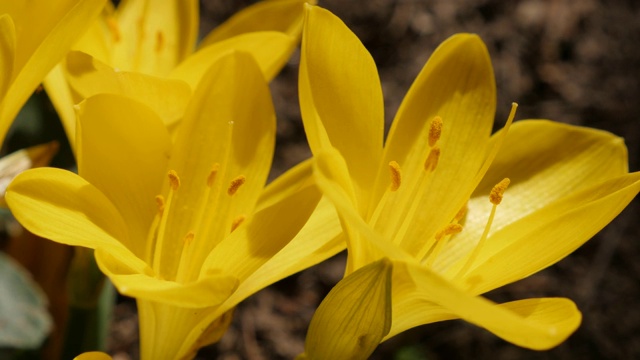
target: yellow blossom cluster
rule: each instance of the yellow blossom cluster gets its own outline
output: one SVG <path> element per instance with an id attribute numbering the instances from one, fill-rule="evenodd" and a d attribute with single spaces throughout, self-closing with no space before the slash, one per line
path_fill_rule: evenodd
<path id="1" fill-rule="evenodd" d="M 197 43 L 197 0 L 124 0 L 116 7 L 104 0 L 0 1 L 0 63 L 4 75 L 0 81 L 0 134 L 5 134 L 15 115 L 41 81 L 62 120 L 77 160 L 78 172 L 45 167 L 24 171 L 7 187 L 6 200 L 15 217 L 30 232 L 59 243 L 93 249 L 98 266 L 121 293 L 137 299 L 142 359 L 191 359 L 202 346 L 218 341 L 230 324 L 235 306 L 256 291 L 347 249 L 348 257 L 345 275 L 319 307 L 309 327 L 303 359 L 366 359 L 379 343 L 412 327 L 460 317 L 514 344 L 540 350 L 557 346 L 578 328 L 582 316 L 572 300 L 561 298 L 536 298 L 497 304 L 480 295 L 549 267 L 576 249 L 612 220 L 640 192 L 640 173 L 628 173 L 626 148 L 622 139 L 606 132 L 541 120 L 515 120 L 515 103 L 505 127 L 492 135 L 497 89 L 487 48 L 476 34 L 457 34 L 444 41 L 433 53 L 404 98 L 385 141 L 382 91 L 374 61 L 357 37 L 334 14 L 305 0 L 264 0 L 240 12 Z M 268 84 L 301 41 L 298 94 L 304 126 L 313 156 L 267 185 L 275 143 L 276 119 Z M 34 27 L 27 24 L 27 5 L 40 7 Z M 103 353 L 85 353 L 77 359 L 103 359 Z"/>

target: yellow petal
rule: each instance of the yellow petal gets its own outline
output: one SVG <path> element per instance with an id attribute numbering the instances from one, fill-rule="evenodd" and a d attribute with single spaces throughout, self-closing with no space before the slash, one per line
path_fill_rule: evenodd
<path id="1" fill-rule="evenodd" d="M 81 104 L 78 113 L 78 152 L 77 157 L 79 174 L 105 194 L 118 209 L 129 225 L 130 235 L 134 240 L 131 250 L 139 257 L 145 259 L 145 242 L 140 240 L 146 238 L 149 227 L 158 209 L 154 199 L 160 193 L 164 179 L 170 148 L 170 141 L 166 130 L 162 122 L 152 110 L 141 104 L 128 98 L 116 95 L 101 94 L 88 99 Z"/>
<path id="2" fill-rule="evenodd" d="M 76 149 L 76 115 L 74 107 L 77 101 L 68 85 L 63 69 L 62 64 L 58 63 L 47 75 L 43 81 L 43 86 L 57 113 L 61 121 L 70 145 L 75 154 Z"/>
<path id="3" fill-rule="evenodd" d="M 393 288 L 394 316 L 398 316 L 402 313 L 396 314 L 396 308 L 395 300 L 397 296 L 408 296 L 398 291 L 404 288 L 407 292 L 415 291 L 414 297 L 423 299 L 429 308 L 429 302 L 437 304 L 452 314 L 478 326 L 483 327 L 503 339 L 519 346 L 537 350 L 545 350 L 558 345 L 577 329 L 581 320 L 581 315 L 574 303 L 567 299 L 534 299 L 511 303 L 501 306 L 483 298 L 474 296 L 466 293 L 430 270 L 413 263 L 400 263 L 394 261 Z M 406 310 L 398 310 L 413 316 L 420 316 L 419 307 L 410 312 Z M 428 318 L 433 312 L 425 311 L 426 316 L 423 323 L 431 322 L 434 318 Z M 406 330 L 398 328 L 393 323 L 391 333 L 394 334 Z M 418 323 L 415 319 L 414 326 Z"/>
<path id="4" fill-rule="evenodd" d="M 182 283 L 160 279 L 148 272 L 140 273 L 128 267 L 127 263 L 104 251 L 96 250 L 95 256 L 101 271 L 110 279 L 121 294 L 132 297 L 160 302 L 186 308 L 201 308 L 215 306 L 223 302 L 236 289 L 238 282 L 235 276 L 220 274 L 211 274 L 201 277 L 195 281 Z"/>
<path id="5" fill-rule="evenodd" d="M 175 193 L 167 224 L 166 236 L 170 239 L 181 239 L 190 231 L 196 231 L 195 237 L 208 240 L 194 241 L 191 252 L 193 256 L 189 258 L 190 267 L 197 270 L 214 246 L 232 231 L 233 224 L 239 216 L 250 216 L 267 179 L 273 154 L 275 138 L 275 116 L 268 85 L 253 58 L 247 53 L 233 52 L 217 61 L 205 75 L 195 92 L 180 126 L 169 166 L 178 173 L 182 183 L 180 190 Z M 212 195 L 203 199 L 212 167 L 218 167 L 214 183 L 210 185 Z M 179 253 L 182 243 L 166 242 L 166 252 L 172 254 Z M 244 179 L 244 184 L 234 193 L 230 193 L 231 183 L 239 178 Z M 208 209 L 206 227 L 197 224 L 202 209 Z"/>
<path id="6" fill-rule="evenodd" d="M 551 204 L 517 221 L 490 235 L 471 269 L 459 283 L 473 293 L 482 293 L 523 278 L 549 266 L 567 256 L 594 235 L 617 216 L 640 191 L 640 172 L 614 178 L 574 193 Z M 455 271 L 456 265 L 450 271 Z"/>
<path id="7" fill-rule="evenodd" d="M 105 250 L 140 272 L 144 271 L 145 265 L 126 247 L 134 247 L 128 236 L 127 226 L 119 212 L 106 196 L 93 186 L 77 175 L 68 171 L 50 168 L 39 168 L 26 171 L 17 176 L 7 189 L 6 200 L 13 214 L 22 225 L 34 234 L 64 244 Z"/>
<path id="8" fill-rule="evenodd" d="M 122 95 L 143 103 L 155 111 L 164 121 L 168 127 L 183 117 L 188 102 L 191 96 L 191 88 L 185 83 L 178 80 L 166 79 L 135 72 L 118 71 L 82 52 L 72 51 L 67 56 L 65 69 L 67 74 L 67 79 L 70 85 L 78 94 L 83 99 L 102 93 Z"/>
<path id="9" fill-rule="evenodd" d="M 14 62 L 16 54 L 16 37 L 15 28 L 12 18 L 7 14 L 2 14 L 0 17 L 0 70 L 3 75 L 0 79 L 0 99 L 3 99 L 10 84 L 13 76 Z"/>
<path id="10" fill-rule="evenodd" d="M 49 71 L 66 53 L 74 42 L 80 37 L 99 12 L 104 4 L 105 0 L 67 0 L 54 2 L 41 0 L 29 2 L 15 1 L 3 2 L 0 6 L 0 13 L 9 13 L 14 21 L 16 32 L 16 52 L 13 80 L 0 109 L 0 139 L 4 136 L 12 120 L 31 94 Z"/>
<path id="11" fill-rule="evenodd" d="M 123 35 L 117 26 L 113 27 L 116 23 L 114 15 L 115 9 L 112 2 L 108 1 L 98 17 L 87 30 L 84 34 L 73 46 L 71 50 L 80 51 L 89 54 L 93 57 L 104 63 L 110 64 L 114 66 L 112 59 L 112 51 L 117 41 L 121 41 Z M 123 71 L 129 67 L 122 67 Z"/>
<path id="12" fill-rule="evenodd" d="M 251 260 L 250 265 L 255 264 L 255 270 L 245 267 L 247 274 L 250 269 L 254 271 L 244 279 L 237 290 L 224 305 L 224 309 L 231 308 L 251 295 L 273 283 L 319 263 L 335 255 L 345 249 L 346 245 L 338 217 L 332 204 L 327 200 L 323 198 L 310 216 L 308 221 L 291 240 L 269 258 Z M 286 235 L 291 238 L 293 231 Z M 246 249 L 246 247 L 238 247 L 238 249 Z M 244 259 L 239 261 L 246 261 L 246 254 Z M 287 213 L 292 213 L 290 208 Z M 290 224 L 281 226 L 292 226 Z"/>
<path id="13" fill-rule="evenodd" d="M 279 201 L 260 210 L 247 220 L 247 224 L 237 229 L 223 241 L 210 253 L 202 267 L 202 274 L 214 270 L 236 275 L 242 282 L 285 247 L 296 235 L 305 224 L 318 203 L 320 196 L 318 189 L 313 186 L 307 186 L 300 189 L 287 190 L 288 194 Z M 328 239 L 307 237 L 306 239 L 311 249 L 321 247 Z M 299 254 L 289 259 L 290 263 L 285 265 L 292 266 L 301 261 L 305 261 Z M 254 292 L 270 283 L 253 284 L 257 287 Z M 272 274 L 263 274 L 262 276 L 268 278 L 273 276 L 280 277 L 276 272 Z"/>
<path id="14" fill-rule="evenodd" d="M 198 51 L 186 59 L 170 73 L 169 77 L 185 81 L 195 90 L 200 80 L 211 65 L 227 54 L 234 51 L 240 51 L 250 53 L 258 64 L 266 79 L 270 81 L 278 72 L 288 59 L 296 44 L 292 38 L 282 33 L 266 31 L 241 35 L 210 45 Z"/>
<path id="15" fill-rule="evenodd" d="M 112 360 L 111 356 L 105 353 L 96 351 L 94 352 L 86 352 L 75 357 L 74 360 Z"/>
<path id="16" fill-rule="evenodd" d="M 211 314 L 217 313 L 216 308 L 183 308 L 148 300 L 137 299 L 137 304 L 140 328 L 140 359 L 190 359 L 194 358 L 198 349 L 203 346 L 209 344 L 209 335 L 216 335 L 224 332 L 229 325 L 232 318 L 231 314 L 213 317 L 213 321 L 202 320 L 210 318 Z"/>
<path id="17" fill-rule="evenodd" d="M 318 7 L 307 6 L 301 53 L 299 86 L 301 111 L 309 143 L 314 154 L 331 146 L 336 147 L 347 163 L 354 185 L 360 208 L 366 209 L 369 191 L 373 188 L 376 173 L 382 150 L 383 132 L 383 103 L 381 87 L 376 67 L 370 55 L 356 36 L 346 27 L 344 23 L 328 11 Z"/>
<path id="18" fill-rule="evenodd" d="M 458 34 L 449 38 L 436 49 L 418 76 L 405 98 L 392 125 L 385 149 L 385 164 L 391 161 L 397 161 L 402 168 L 404 181 L 397 194 L 397 207 L 388 211 L 401 215 L 406 204 L 416 201 L 422 204 L 410 218 L 412 223 L 403 239 L 410 241 L 403 245 L 411 254 L 421 248 L 425 242 L 452 219 L 469 197 L 477 184 L 476 175 L 484 162 L 495 110 L 496 94 L 494 78 L 488 51 L 479 36 L 470 34 Z M 437 143 L 441 152 L 437 166 L 427 185 L 421 185 L 415 180 L 424 169 L 424 164 L 430 150 L 428 144 L 430 122 L 436 116 L 441 116 L 443 124 L 441 136 Z M 388 185 L 388 169 L 380 168 L 380 181 L 377 185 L 375 197 L 380 197 Z M 426 190 L 419 199 L 411 186 L 425 186 Z"/>
<path id="19" fill-rule="evenodd" d="M 277 31 L 285 33 L 293 38 L 298 38 L 302 28 L 304 3 L 315 3 L 315 1 L 297 0 L 272 0 L 258 2 L 246 8 L 235 14 L 229 19 L 209 33 L 200 44 L 200 48 L 205 47 L 219 41 L 227 39 L 244 33 L 260 31 Z"/>
<path id="20" fill-rule="evenodd" d="M 306 359 L 367 359 L 390 329 L 392 319 L 391 302 L 391 287 L 392 263 L 386 258 L 359 269 L 339 282 L 321 303 L 311 321 L 305 343 L 305 351 Z"/>
<path id="21" fill-rule="evenodd" d="M 116 10 L 116 14 L 120 33 L 124 34 L 119 42 L 115 43 L 113 63 L 116 67 L 131 64 L 122 68 L 124 69 L 160 76 L 166 75 L 189 54 L 193 51 L 198 30 L 198 0 L 146 0 L 144 1 L 122 1 Z"/>
<path id="22" fill-rule="evenodd" d="M 347 246 L 349 253 L 346 272 L 348 275 L 355 270 L 383 257 L 406 260 L 410 259 L 409 255 L 400 248 L 383 238 L 368 224 L 362 218 L 354 206 L 354 197 L 344 160 L 336 150 L 331 148 L 315 154 L 314 173 L 316 182 L 318 186 L 335 207 L 340 217 L 343 229 L 347 235 Z"/>
<path id="23" fill-rule="evenodd" d="M 342 236 L 342 231 L 338 217 L 332 204 L 324 198 L 320 200 L 307 221 L 296 234 L 296 230 L 308 215 L 306 208 L 300 208 L 301 204 L 313 204 L 312 200 L 315 195 L 307 187 L 314 186 L 310 161 L 305 161 L 279 177 L 263 191 L 256 209 L 256 222 L 262 219 L 263 223 L 259 225 L 248 225 L 256 229 L 260 226 L 265 227 L 263 237 L 270 233 L 269 229 L 285 227 L 288 233 L 278 237 L 269 235 L 269 237 L 278 240 L 266 242 L 257 237 L 253 238 L 248 236 L 225 240 L 215 252 L 221 251 L 222 246 L 226 246 L 229 252 L 228 256 L 238 257 L 234 269 L 241 264 L 245 275 L 241 276 L 242 282 L 237 290 L 225 303 L 222 310 L 230 309 L 242 300 L 268 285 L 325 260 L 343 250 L 346 244 Z M 274 255 L 256 258 L 256 245 L 236 245 L 254 240 L 260 246 L 267 245 L 262 253 L 269 251 Z M 272 225 L 267 214 L 279 214 L 273 223 L 282 225 Z M 232 264 L 235 262 L 217 254 L 219 258 Z M 219 262 L 211 260 L 207 262 L 215 267 Z M 252 260 L 245 264 L 246 258 Z M 246 231 L 241 228 L 236 231 Z M 240 271 L 236 269 L 233 273 Z"/>
<path id="24" fill-rule="evenodd" d="M 603 131 L 546 121 L 520 121 L 513 124 L 500 151 L 470 200 L 463 231 L 450 241 L 434 265 L 440 271 L 445 269 L 475 246 L 483 231 L 492 206 L 487 197 L 492 187 L 505 177 L 510 178 L 511 182 L 497 211 L 491 228 L 493 233 L 531 214 L 574 192 L 594 185 L 607 179 L 625 174 L 627 170 L 627 151 L 622 139 L 609 133 Z M 492 146 L 501 134 L 497 133 L 491 140 Z"/>

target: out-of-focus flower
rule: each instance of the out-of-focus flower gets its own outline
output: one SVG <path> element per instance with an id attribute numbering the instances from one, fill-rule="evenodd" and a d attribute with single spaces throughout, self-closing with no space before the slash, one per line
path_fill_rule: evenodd
<path id="1" fill-rule="evenodd" d="M 45 88 L 62 120 L 71 144 L 75 148 L 75 112 L 73 106 L 84 99 L 99 93 L 121 94 L 142 102 L 158 111 L 168 126 L 172 126 L 183 114 L 192 91 L 210 66 L 222 56 L 232 51 L 244 51 L 252 54 L 269 80 L 274 77 L 287 60 L 298 42 L 302 25 L 304 0 L 269 0 L 257 3 L 240 12 L 209 34 L 195 51 L 198 29 L 198 0 L 124 0 L 116 8 L 109 2 L 101 15 L 64 61 L 59 64 L 46 78 Z M 168 96 L 172 96 L 172 101 L 166 101 Z M 149 92 L 153 88 L 157 93 Z"/>
<path id="2" fill-rule="evenodd" d="M 58 1 L 34 0 L 32 1 L 1 1 L 0 6 L 0 71 L 2 75 L 0 79 L 0 143 L 4 140 L 7 131 L 20 109 L 45 76 L 60 60 L 83 34 L 103 7 L 105 0 L 64 0 Z"/>
<path id="3" fill-rule="evenodd" d="M 173 141 L 160 117 L 149 107 L 124 96 L 108 94 L 94 95 L 79 105 L 77 151 L 79 175 L 63 170 L 44 168 L 26 171 L 17 177 L 8 188 L 6 198 L 17 219 L 32 233 L 66 244 L 94 248 L 98 265 L 120 292 L 137 299 L 140 322 L 142 359 L 176 358 L 191 358 L 201 346 L 217 341 L 227 328 L 235 305 L 251 294 L 273 282 L 325 259 L 341 249 L 340 241 L 324 241 L 303 234 L 308 232 L 338 235 L 339 231 L 331 206 L 319 210 L 329 221 L 309 227 L 304 226 L 308 216 L 316 207 L 321 195 L 311 180 L 309 162 L 295 168 L 263 189 L 270 168 L 275 136 L 275 118 L 268 87 L 261 70 L 249 53 L 233 52 L 219 59 L 205 75 L 191 98 Z"/>
<path id="4" fill-rule="evenodd" d="M 112 359 L 108 354 L 101 352 L 86 352 L 82 354 L 75 357 L 74 360 L 112 360 Z"/>
<path id="5" fill-rule="evenodd" d="M 478 295 L 528 276 L 558 261 L 580 246 L 614 218 L 640 191 L 640 173 L 628 173 L 626 147 L 621 139 L 606 132 L 545 121 L 519 121 L 509 128 L 515 107 L 504 129 L 491 136 L 496 99 L 494 77 L 488 53 L 482 41 L 475 35 L 461 34 L 451 37 L 436 49 L 402 102 L 383 148 L 383 96 L 374 62 L 355 35 L 331 13 L 318 7 L 308 7 L 303 35 L 300 72 L 300 101 L 305 128 L 315 159 L 314 171 L 316 182 L 337 209 L 348 238 L 347 246 L 349 253 L 345 282 L 363 266 L 387 257 L 392 262 L 392 321 L 389 333 L 378 337 L 385 340 L 411 327 L 458 317 L 484 328 L 517 345 L 534 349 L 548 349 L 564 341 L 579 325 L 582 317 L 572 300 L 561 298 L 539 298 L 496 304 Z M 338 309 L 326 307 L 315 315 L 325 319 L 313 335 L 328 340 L 306 350 L 308 358 L 325 358 L 327 348 L 335 352 L 335 331 L 327 311 L 344 316 Z M 356 319 L 342 336 L 352 338 L 369 335 Z M 341 287 L 357 300 L 361 297 L 360 290 Z M 366 358 L 374 348 L 366 347 L 356 358 Z M 384 291 L 367 290 L 374 296 L 384 297 Z"/>

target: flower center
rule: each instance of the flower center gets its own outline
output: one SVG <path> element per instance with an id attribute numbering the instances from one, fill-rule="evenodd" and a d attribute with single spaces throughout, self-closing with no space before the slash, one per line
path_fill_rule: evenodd
<path id="1" fill-rule="evenodd" d="M 217 217 L 222 221 L 230 221 L 226 235 L 233 232 L 242 224 L 246 217 L 243 213 L 232 218 L 224 209 L 217 209 L 221 206 L 229 206 L 229 200 L 220 199 L 224 191 L 219 180 L 220 165 L 216 162 L 212 167 L 206 178 L 204 190 L 198 200 L 197 209 L 190 216 L 191 222 L 190 229 L 182 238 L 182 248 L 176 276 L 176 281 L 184 281 L 194 274 L 196 267 L 187 264 L 194 254 L 206 252 L 211 246 L 215 246 L 216 241 L 206 241 L 211 235 L 212 220 L 219 224 Z M 181 216 L 176 214 L 171 215 L 171 208 L 175 193 L 180 190 L 181 184 L 179 176 L 174 170 L 170 170 L 167 175 L 169 184 L 167 197 L 160 195 L 156 196 L 158 211 L 151 225 L 147 240 L 147 252 L 151 257 L 151 266 L 157 274 L 161 274 L 162 260 L 163 253 L 167 251 L 166 242 L 167 225 L 170 216 Z M 239 192 L 246 181 L 245 175 L 239 175 L 231 180 L 226 190 L 226 194 L 230 199 Z"/>
<path id="2" fill-rule="evenodd" d="M 422 244 L 417 244 L 415 237 L 416 232 L 411 230 L 416 224 L 416 219 L 425 208 L 422 200 L 427 193 L 433 174 L 438 166 L 441 153 L 439 145 L 444 123 L 442 117 L 436 116 L 429 123 L 427 140 L 428 148 L 425 152 L 426 158 L 421 171 L 414 173 L 413 178 L 405 179 L 399 164 L 395 161 L 389 162 L 390 184 L 374 211 L 370 219 L 370 223 L 374 228 L 380 219 L 384 218 L 383 228 L 379 230 L 388 238 L 393 239 L 393 243 L 406 249 L 412 248 L 411 253 L 425 266 L 432 267 L 451 238 L 463 231 L 462 221 L 467 211 L 466 202 L 449 223 L 433 234 L 427 234 L 423 240 Z M 471 269 L 486 241 L 491 228 L 497 207 L 500 203 L 505 191 L 509 184 L 510 179 L 506 178 L 494 186 L 489 196 L 489 200 L 493 205 L 483 232 L 475 246 L 460 263 L 456 277 L 463 277 Z M 517 105 L 514 103 L 502 133 L 496 135 L 494 147 L 489 150 L 486 158 L 473 181 L 478 183 L 494 159 L 515 116 Z M 408 233 L 412 234 L 409 239 Z"/>

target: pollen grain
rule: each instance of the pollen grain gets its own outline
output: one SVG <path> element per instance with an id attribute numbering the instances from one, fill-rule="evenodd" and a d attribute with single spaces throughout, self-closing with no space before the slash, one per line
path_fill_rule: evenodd
<path id="1" fill-rule="evenodd" d="M 429 134 L 428 143 L 430 147 L 433 147 L 437 142 L 440 139 L 442 131 L 443 123 L 442 118 L 439 116 L 435 116 L 432 120 L 430 124 L 429 130 Z"/>
<path id="2" fill-rule="evenodd" d="M 239 215 L 232 221 L 231 228 L 231 232 L 235 231 L 244 221 L 246 218 L 246 216 L 244 215 Z"/>
<path id="3" fill-rule="evenodd" d="M 207 178 L 207 185 L 208 187 L 212 187 L 213 183 L 214 183 L 218 172 L 220 168 L 220 164 L 219 163 L 215 163 L 212 167 L 212 168 Z"/>
<path id="4" fill-rule="evenodd" d="M 390 190 L 393 192 L 397 191 L 401 184 L 402 180 L 402 175 L 401 170 L 399 164 L 395 161 L 390 161 L 389 164 L 390 175 L 391 181 Z"/>
<path id="5" fill-rule="evenodd" d="M 169 180 L 169 184 L 171 188 L 171 190 L 176 191 L 177 191 L 180 186 L 180 178 L 179 178 L 177 173 L 173 170 L 169 170 L 168 175 Z"/>
<path id="6" fill-rule="evenodd" d="M 233 196 L 238 190 L 246 181 L 246 177 L 243 175 L 239 175 L 231 181 L 228 189 L 227 192 L 229 196 Z"/>
<path id="7" fill-rule="evenodd" d="M 495 205 L 499 205 L 501 202 L 505 191 L 509 185 L 510 183 L 510 179 L 508 178 L 504 178 L 504 179 L 494 186 L 490 193 L 489 198 L 490 202 Z"/>

